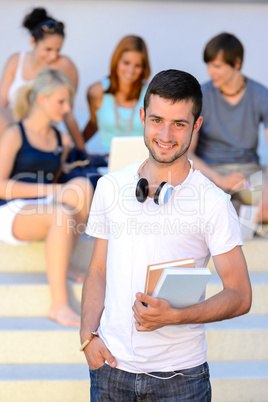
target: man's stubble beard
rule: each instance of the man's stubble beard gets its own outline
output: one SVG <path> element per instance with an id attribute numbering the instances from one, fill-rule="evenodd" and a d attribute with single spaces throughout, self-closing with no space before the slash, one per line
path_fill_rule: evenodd
<path id="1" fill-rule="evenodd" d="M 144 141 L 146 146 L 149 151 L 150 154 L 156 162 L 166 164 L 171 164 L 178 159 L 184 155 L 188 150 L 190 146 L 192 138 L 193 132 L 193 130 L 192 130 L 189 142 L 184 148 L 177 153 L 169 160 L 163 160 L 159 158 L 156 154 L 153 149 L 151 149 L 149 145 L 147 140 L 146 135 L 145 128 L 144 131 Z"/>

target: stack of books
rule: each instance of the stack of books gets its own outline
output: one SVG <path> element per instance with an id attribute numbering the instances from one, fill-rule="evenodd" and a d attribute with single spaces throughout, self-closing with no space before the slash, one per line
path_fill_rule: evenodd
<path id="1" fill-rule="evenodd" d="M 145 287 L 145 294 L 167 300 L 173 308 L 184 308 L 198 303 L 202 294 L 204 291 L 211 274 L 210 270 L 207 268 L 196 268 L 194 258 L 189 258 L 187 259 L 179 260 L 150 265 L 147 268 L 147 273 Z"/>

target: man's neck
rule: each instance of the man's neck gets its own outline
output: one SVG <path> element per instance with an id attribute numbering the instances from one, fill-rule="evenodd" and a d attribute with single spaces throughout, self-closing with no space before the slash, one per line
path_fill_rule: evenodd
<path id="1" fill-rule="evenodd" d="M 222 87 L 220 89 L 223 93 L 230 94 L 236 94 L 236 92 L 240 90 L 243 85 L 245 81 L 245 79 L 243 75 L 242 75 L 240 71 L 237 71 L 235 75 L 232 80 Z"/>
<path id="2" fill-rule="evenodd" d="M 150 156 L 148 161 L 142 169 L 140 173 L 140 177 L 144 177 L 148 180 L 150 188 L 149 189 L 149 196 L 153 196 L 157 187 L 164 181 L 174 186 L 174 187 L 184 182 L 188 175 L 190 171 L 191 167 L 190 163 L 186 155 L 181 157 L 175 161 L 169 164 L 167 163 L 160 163 L 156 161 Z"/>

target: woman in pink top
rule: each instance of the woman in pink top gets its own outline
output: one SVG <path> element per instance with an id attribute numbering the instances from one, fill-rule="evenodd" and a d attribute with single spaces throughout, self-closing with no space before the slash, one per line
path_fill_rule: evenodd
<path id="1" fill-rule="evenodd" d="M 69 58 L 60 54 L 60 52 L 64 39 L 64 24 L 56 20 L 47 14 L 46 10 L 42 8 L 35 8 L 32 12 L 26 15 L 23 21 L 23 26 L 28 29 L 31 35 L 30 41 L 32 46 L 32 51 L 13 54 L 8 60 L 5 67 L 0 84 L 0 135 L 8 124 L 13 121 L 12 110 L 17 90 L 22 86 L 33 81 L 40 69 L 48 66 L 64 73 L 71 80 L 76 90 L 78 82 L 78 75 L 76 67 Z M 77 147 L 85 150 L 84 141 L 82 137 L 72 111 L 65 116 L 64 121 Z"/>

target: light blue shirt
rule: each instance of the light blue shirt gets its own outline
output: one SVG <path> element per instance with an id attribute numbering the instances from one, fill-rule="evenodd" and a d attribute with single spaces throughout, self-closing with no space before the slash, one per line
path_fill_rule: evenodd
<path id="1" fill-rule="evenodd" d="M 115 106 L 114 95 L 105 93 L 103 95 L 101 107 L 96 112 L 98 128 L 104 153 L 110 153 L 111 142 L 112 138 L 118 136 L 142 136 L 144 131 L 140 120 L 139 113 L 140 107 L 143 107 L 143 101 L 147 86 L 144 86 L 141 91 L 140 97 L 136 105 L 133 114 L 133 109 L 117 106 Z M 109 78 L 102 79 L 103 90 L 106 91 L 110 84 Z M 115 107 L 117 108 L 118 118 L 116 116 Z"/>

